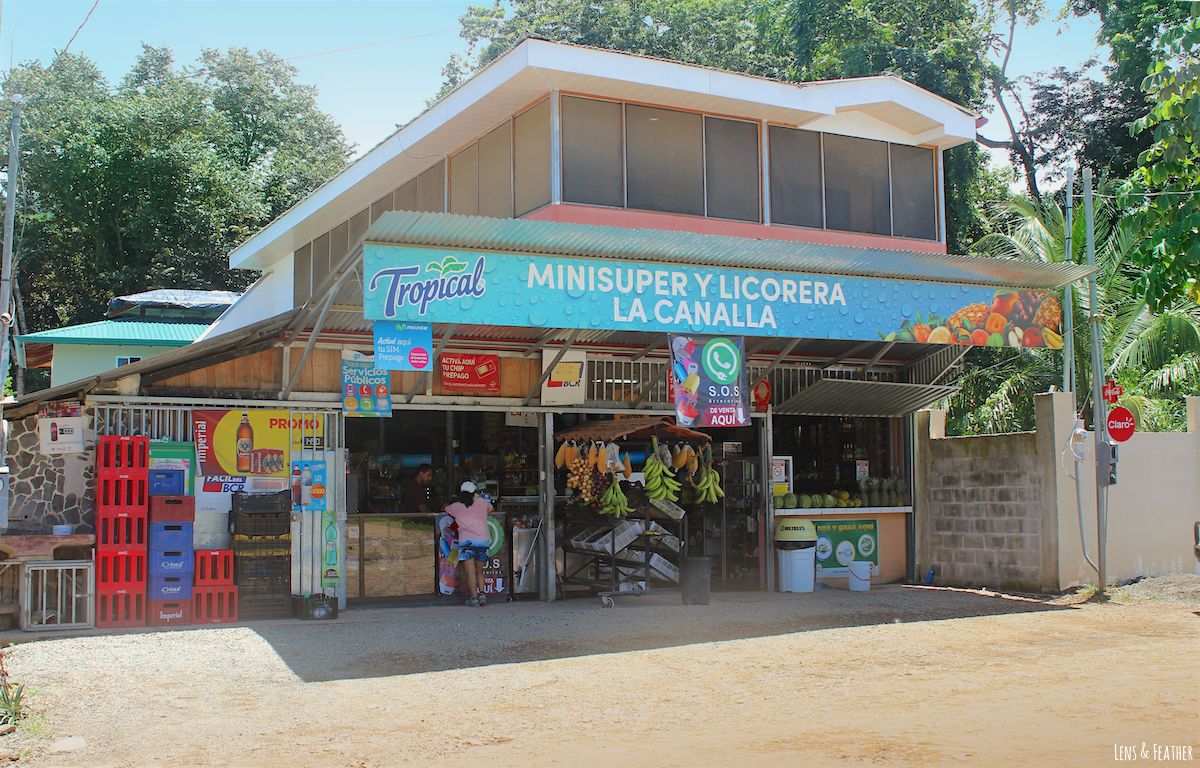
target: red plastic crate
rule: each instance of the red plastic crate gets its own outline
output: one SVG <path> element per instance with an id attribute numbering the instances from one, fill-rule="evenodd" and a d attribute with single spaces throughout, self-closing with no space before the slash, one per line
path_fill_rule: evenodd
<path id="1" fill-rule="evenodd" d="M 195 497 L 189 496 L 149 496 L 149 518 L 151 522 L 195 522 Z"/>
<path id="2" fill-rule="evenodd" d="M 100 628 L 142 627 L 146 625 L 146 599 L 145 588 L 141 587 L 140 591 L 122 588 L 114 589 L 98 589 L 96 599 L 96 625 Z"/>
<path id="3" fill-rule="evenodd" d="M 95 516 L 96 545 L 97 551 L 127 550 L 146 550 L 148 545 L 148 512 L 144 509 L 134 512 L 111 513 L 100 507 Z"/>
<path id="4" fill-rule="evenodd" d="M 148 480 L 146 475 L 139 476 L 123 474 L 110 475 L 97 478 L 96 499 L 98 509 L 113 514 L 130 513 L 137 512 L 145 515 L 148 507 L 147 485 Z"/>
<path id="5" fill-rule="evenodd" d="M 194 624 L 214 624 L 235 623 L 237 619 L 238 589 L 235 585 L 223 586 L 193 587 L 192 620 Z"/>
<path id="6" fill-rule="evenodd" d="M 119 474 L 146 477 L 149 466 L 149 437 L 115 436 L 99 436 L 97 440 L 97 475 L 103 477 Z"/>
<path id="7" fill-rule="evenodd" d="M 233 550 L 203 550 L 195 552 L 194 583 L 196 587 L 224 586 L 233 585 Z"/>
<path id="8" fill-rule="evenodd" d="M 146 615 L 146 625 L 153 627 L 165 627 L 187 625 L 192 624 L 192 600 L 149 600 Z"/>
<path id="9" fill-rule="evenodd" d="M 132 591 L 145 591 L 147 584 L 147 550 L 119 550 L 97 549 L 95 555 L 96 570 L 95 581 L 96 587 L 101 590 L 123 588 Z"/>

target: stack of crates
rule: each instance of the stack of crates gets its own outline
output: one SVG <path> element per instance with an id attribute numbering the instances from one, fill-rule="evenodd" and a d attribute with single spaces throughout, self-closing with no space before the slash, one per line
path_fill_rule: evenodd
<path id="1" fill-rule="evenodd" d="M 194 562 L 193 535 L 195 512 L 194 497 L 186 494 L 186 479 L 184 470 L 164 469 L 151 469 L 148 473 L 149 517 L 149 575 L 147 621 L 148 626 L 167 626 L 188 625 L 192 623 L 193 578 Z"/>
<path id="2" fill-rule="evenodd" d="M 149 441 L 147 437 L 99 436 L 97 440 L 97 503 L 95 515 L 96 543 L 96 625 L 102 628 L 141 627 L 147 624 L 148 539 L 149 533 L 148 513 Z"/>
<path id="3" fill-rule="evenodd" d="M 234 585 L 233 550 L 206 550 L 195 552 L 195 563 L 193 575 L 193 597 L 192 618 L 194 624 L 217 624 L 232 623 L 238 621 L 238 587 Z"/>
<path id="4" fill-rule="evenodd" d="M 291 521 L 292 499 L 288 490 L 277 493 L 259 494 L 235 493 L 233 497 L 233 515 L 232 536 L 234 581 L 237 586 L 238 611 L 241 620 L 287 619 L 291 617 Z"/>

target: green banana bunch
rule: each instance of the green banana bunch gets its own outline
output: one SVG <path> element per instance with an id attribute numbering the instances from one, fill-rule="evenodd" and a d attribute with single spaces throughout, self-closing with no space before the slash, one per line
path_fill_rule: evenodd
<path id="1" fill-rule="evenodd" d="M 706 466 L 701 472 L 701 480 L 696 484 L 697 492 L 697 500 L 700 502 L 715 503 L 718 498 L 722 498 L 726 495 L 721 486 L 721 478 L 719 472 L 710 466 Z"/>
<path id="2" fill-rule="evenodd" d="M 675 480 L 672 473 L 658 456 L 657 444 L 655 449 L 647 460 L 643 469 L 647 494 L 650 499 L 657 500 L 666 499 L 673 502 L 678 501 L 678 492 L 682 487 L 681 483 Z"/>
<path id="3" fill-rule="evenodd" d="M 628 505 L 628 500 L 621 488 L 618 480 L 614 476 L 614 480 L 600 499 L 600 514 L 610 514 L 616 517 L 623 517 L 633 510 Z"/>

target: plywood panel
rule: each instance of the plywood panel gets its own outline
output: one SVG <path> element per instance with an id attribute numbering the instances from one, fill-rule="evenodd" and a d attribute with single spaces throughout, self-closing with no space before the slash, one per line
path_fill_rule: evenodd
<path id="1" fill-rule="evenodd" d="M 525 385 L 524 360 L 520 358 L 502 357 L 500 361 L 500 396 L 505 397 L 523 397 L 528 394 L 528 389 Z"/>

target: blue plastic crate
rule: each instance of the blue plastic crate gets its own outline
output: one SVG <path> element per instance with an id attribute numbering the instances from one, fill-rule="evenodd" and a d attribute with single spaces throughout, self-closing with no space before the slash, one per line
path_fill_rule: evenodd
<path id="1" fill-rule="evenodd" d="M 150 469 L 148 483 L 148 495 L 153 496 L 177 496 L 186 494 L 186 487 L 185 474 L 183 470 L 158 469 Z"/>
<path id="2" fill-rule="evenodd" d="M 148 572 L 150 576 L 192 574 L 194 570 L 194 551 L 189 548 L 185 550 L 150 550 L 149 555 L 149 565 Z"/>
<path id="3" fill-rule="evenodd" d="M 190 600 L 193 596 L 193 573 L 182 573 L 174 575 L 151 575 L 149 579 L 148 600 Z"/>
<path id="4" fill-rule="evenodd" d="M 194 522 L 150 522 L 149 527 L 149 537 L 148 548 L 152 550 L 193 550 L 193 540 Z"/>

